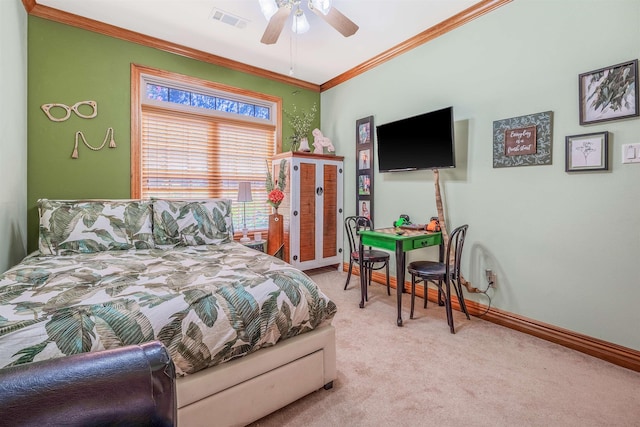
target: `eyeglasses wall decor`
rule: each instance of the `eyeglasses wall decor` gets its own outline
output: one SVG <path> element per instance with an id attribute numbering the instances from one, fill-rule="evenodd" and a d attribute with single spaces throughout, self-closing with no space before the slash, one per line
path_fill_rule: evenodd
<path id="1" fill-rule="evenodd" d="M 98 116 L 98 105 L 96 101 L 91 100 L 80 101 L 71 106 L 60 103 L 49 103 L 41 105 L 41 109 L 50 121 L 57 122 L 64 122 L 71 118 L 73 112 L 78 117 L 84 119 L 92 119 Z M 78 151 L 79 142 L 81 142 L 88 148 L 93 151 L 99 151 L 108 144 L 108 148 L 116 148 L 116 144 L 114 136 L 114 128 L 108 127 L 104 138 L 102 144 L 95 146 L 91 145 L 82 131 L 75 132 L 75 140 L 71 158 L 77 160 L 79 156 Z M 52 114 L 51 110 L 55 110 L 56 114 Z M 61 115 L 59 110 L 64 111 L 64 114 Z M 80 110 L 83 106 L 84 112 Z"/>
<path id="2" fill-rule="evenodd" d="M 373 115 L 356 121 L 356 211 L 357 215 L 367 217 L 373 222 L 373 187 L 374 183 L 373 176 L 374 152 L 374 124 Z"/>
<path id="3" fill-rule="evenodd" d="M 58 122 L 62 122 L 69 119 L 72 111 L 80 118 L 89 119 L 93 118 L 97 116 L 97 102 L 92 100 L 80 101 L 71 106 L 59 103 L 53 103 L 43 104 L 41 108 L 45 114 L 51 121 Z M 65 111 L 65 114 L 57 117 L 51 113 L 51 109 L 60 109 Z M 87 106 L 91 108 L 91 112 L 87 114 L 80 111 L 80 107 Z"/>

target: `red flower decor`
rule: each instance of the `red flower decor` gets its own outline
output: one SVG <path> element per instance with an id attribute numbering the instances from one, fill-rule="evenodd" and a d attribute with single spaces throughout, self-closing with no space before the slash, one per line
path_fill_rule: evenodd
<path id="1" fill-rule="evenodd" d="M 273 207 L 277 209 L 283 200 L 285 196 L 283 191 L 284 191 L 286 184 L 286 166 L 287 162 L 286 159 L 282 159 L 280 163 L 279 178 L 278 182 L 274 182 L 271 173 L 269 166 L 267 161 L 267 166 L 266 189 L 268 194 L 267 198 L 267 202 Z"/>
<path id="2" fill-rule="evenodd" d="M 279 189 L 277 188 L 268 193 L 268 200 L 271 205 L 276 208 L 280 205 L 284 198 L 284 193 Z"/>

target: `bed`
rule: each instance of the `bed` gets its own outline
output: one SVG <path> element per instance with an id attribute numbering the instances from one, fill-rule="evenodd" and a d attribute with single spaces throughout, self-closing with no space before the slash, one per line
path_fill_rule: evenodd
<path id="1" fill-rule="evenodd" d="M 317 389 L 330 388 L 335 377 L 335 332 L 331 322 L 337 307 L 305 273 L 278 259 L 233 242 L 230 200 L 179 201 L 154 199 L 150 200 L 62 201 L 39 200 L 40 224 L 39 250 L 0 276 L 0 367 L 157 340 L 167 347 L 176 367 L 177 381 L 178 422 L 182 425 L 245 425 Z"/>

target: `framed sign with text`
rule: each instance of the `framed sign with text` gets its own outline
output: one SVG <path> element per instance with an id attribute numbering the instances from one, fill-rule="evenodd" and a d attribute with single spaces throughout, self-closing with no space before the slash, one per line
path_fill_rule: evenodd
<path id="1" fill-rule="evenodd" d="M 493 168 L 538 165 L 550 165 L 552 148 L 552 121 L 553 115 L 551 111 L 493 121 Z"/>
<path id="2" fill-rule="evenodd" d="M 536 154 L 536 126 L 528 126 L 530 127 L 510 129 L 505 130 L 505 156 L 514 156 L 532 154 Z"/>

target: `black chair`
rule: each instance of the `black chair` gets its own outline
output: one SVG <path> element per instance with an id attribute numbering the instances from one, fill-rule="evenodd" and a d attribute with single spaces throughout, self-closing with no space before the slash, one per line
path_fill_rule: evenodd
<path id="1" fill-rule="evenodd" d="M 350 216 L 345 219 L 345 226 L 349 242 L 350 256 L 347 279 L 344 288 L 345 291 L 349 283 L 354 262 L 360 266 L 360 274 L 364 276 L 365 280 L 370 286 L 372 271 L 377 270 L 386 269 L 386 282 L 388 295 L 390 295 L 389 266 L 390 255 L 386 252 L 379 250 L 374 250 L 369 247 L 364 249 L 363 259 L 360 263 L 359 256 L 359 243 L 358 232 L 361 230 L 370 230 L 374 228 L 372 222 L 369 218 L 362 216 Z M 367 294 L 364 299 L 368 299 Z"/>
<path id="2" fill-rule="evenodd" d="M 444 302 L 447 318 L 451 333 L 455 333 L 451 302 L 451 286 L 455 290 L 461 308 L 468 320 L 470 317 L 464 299 L 460 277 L 460 265 L 463 247 L 466 235 L 468 229 L 468 225 L 462 225 L 453 231 L 446 246 L 444 262 L 424 261 L 415 261 L 410 263 L 408 267 L 408 271 L 411 275 L 411 301 L 410 318 L 413 318 L 416 283 L 422 281 L 424 284 L 424 308 L 427 308 L 427 282 L 433 282 L 438 288 L 438 303 Z M 453 258 L 450 256 L 453 251 Z"/>
<path id="3" fill-rule="evenodd" d="M 158 341 L 95 352 L 78 354 L 28 363 L 0 369 L 0 425 L 27 426 L 145 426 L 170 427 L 177 425 L 177 407 L 175 381 L 175 367 L 165 347 Z"/>

